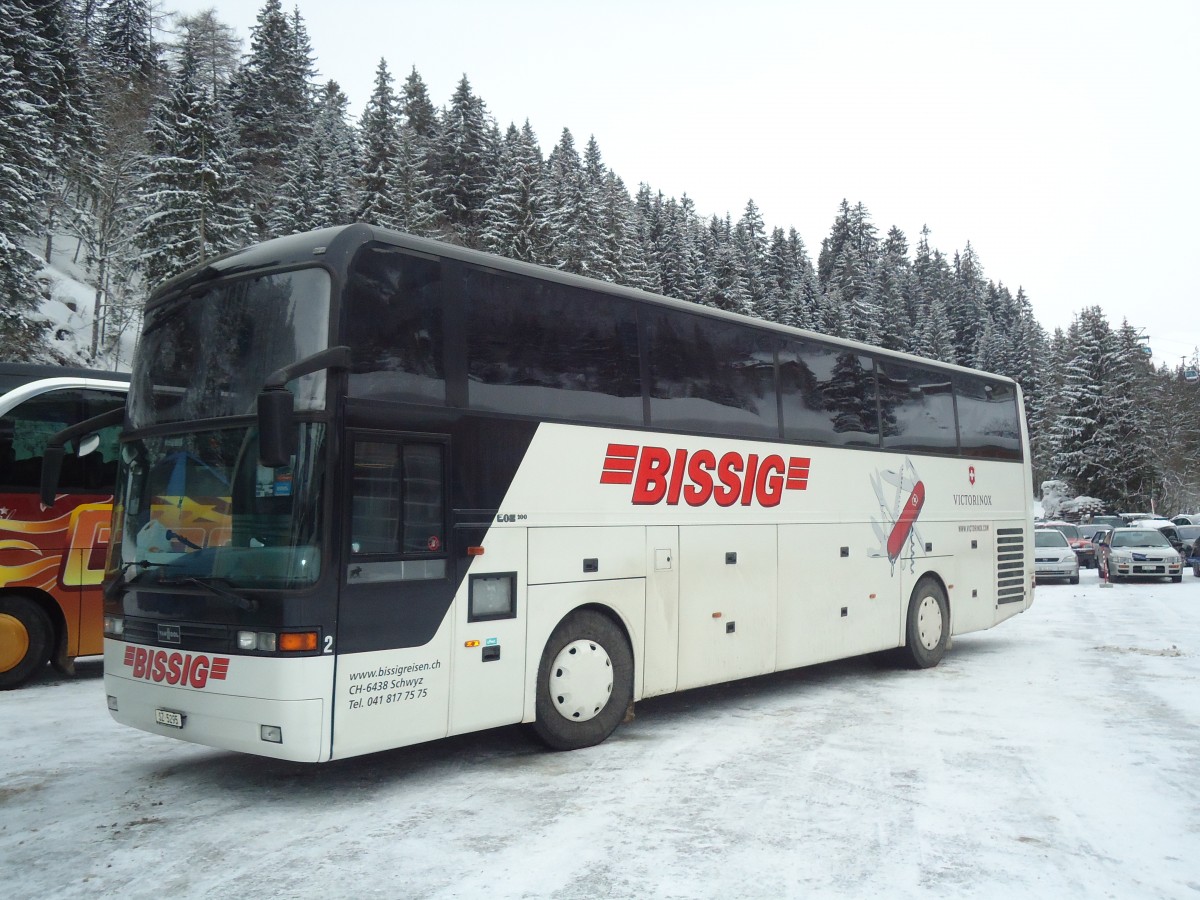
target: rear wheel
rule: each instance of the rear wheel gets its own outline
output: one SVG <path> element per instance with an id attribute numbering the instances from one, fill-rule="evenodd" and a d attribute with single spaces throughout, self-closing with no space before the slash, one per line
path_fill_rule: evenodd
<path id="1" fill-rule="evenodd" d="M 620 723 L 632 698 L 633 676 L 632 653 L 625 635 L 607 616 L 593 610 L 581 610 L 568 615 L 554 630 L 544 649 L 539 667 L 534 730 L 547 745 L 556 750 L 573 750 L 597 744 L 606 739 Z"/>
<path id="2" fill-rule="evenodd" d="M 906 644 L 902 651 L 902 660 L 912 668 L 926 668 L 936 666 L 944 656 L 950 628 L 948 601 L 941 586 L 935 579 L 926 577 L 919 581 L 910 598 L 906 631 Z"/>
<path id="3" fill-rule="evenodd" d="M 0 597 L 0 690 L 16 687 L 23 683 L 38 669 L 48 662 L 50 653 L 52 630 L 50 622 L 44 611 L 30 599 L 19 596 Z"/>

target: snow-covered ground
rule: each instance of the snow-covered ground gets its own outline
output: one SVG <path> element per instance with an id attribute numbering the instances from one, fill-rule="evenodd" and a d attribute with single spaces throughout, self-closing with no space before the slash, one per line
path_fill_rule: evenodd
<path id="1" fill-rule="evenodd" d="M 1183 584 L 1100 585 L 1090 569 L 1079 586 L 1043 585 L 1031 610 L 991 631 L 960 638 L 939 668 L 918 673 L 852 660 L 639 703 L 637 718 L 600 746 L 571 753 L 546 753 L 519 728 L 508 728 L 321 766 L 288 764 L 180 743 L 117 726 L 107 715 L 98 660 L 84 660 L 74 681 L 47 674 L 25 689 L 0 694 L 0 870 L 6 895 L 15 898 L 365 897 L 752 898 L 803 897 L 1200 898 L 1200 580 L 1187 572 Z"/>

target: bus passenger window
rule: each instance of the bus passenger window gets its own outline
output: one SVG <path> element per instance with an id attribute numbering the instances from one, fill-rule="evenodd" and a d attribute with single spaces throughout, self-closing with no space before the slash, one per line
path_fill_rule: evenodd
<path id="1" fill-rule="evenodd" d="M 954 381 L 962 455 L 970 457 L 1021 460 L 1021 435 L 1014 387 L 1010 383 L 986 381 L 975 376 L 955 374 Z"/>
<path id="2" fill-rule="evenodd" d="M 778 438 L 779 418 L 775 382 L 775 352 L 777 340 L 741 325 L 673 311 L 648 312 L 646 330 L 650 377 L 650 418 L 653 426 L 749 437 Z"/>
<path id="3" fill-rule="evenodd" d="M 898 362 L 880 360 L 879 395 L 884 447 L 889 449 L 954 455 L 958 450 L 952 385 L 949 375 Z"/>

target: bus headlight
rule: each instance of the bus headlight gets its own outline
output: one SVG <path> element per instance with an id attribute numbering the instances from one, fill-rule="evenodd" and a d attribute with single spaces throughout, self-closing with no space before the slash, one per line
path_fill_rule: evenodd
<path id="1" fill-rule="evenodd" d="M 238 631 L 237 636 L 238 649 L 248 651 L 275 652 L 277 644 L 277 634 L 270 632 Z"/>
<path id="2" fill-rule="evenodd" d="M 124 622 L 122 616 L 114 616 L 106 615 L 103 619 L 103 632 L 105 636 L 118 638 L 123 637 L 123 630 Z"/>

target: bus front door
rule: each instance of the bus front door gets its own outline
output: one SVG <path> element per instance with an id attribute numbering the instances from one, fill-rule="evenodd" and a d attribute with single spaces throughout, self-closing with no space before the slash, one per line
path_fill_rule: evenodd
<path id="1" fill-rule="evenodd" d="M 450 700 L 451 651 L 454 580 L 446 537 L 445 486 L 448 440 L 363 431 L 350 433 L 348 486 L 345 495 L 350 503 L 348 545 L 341 580 L 336 642 L 338 658 L 335 682 L 333 756 L 340 757 L 439 738 L 447 735 Z"/>

